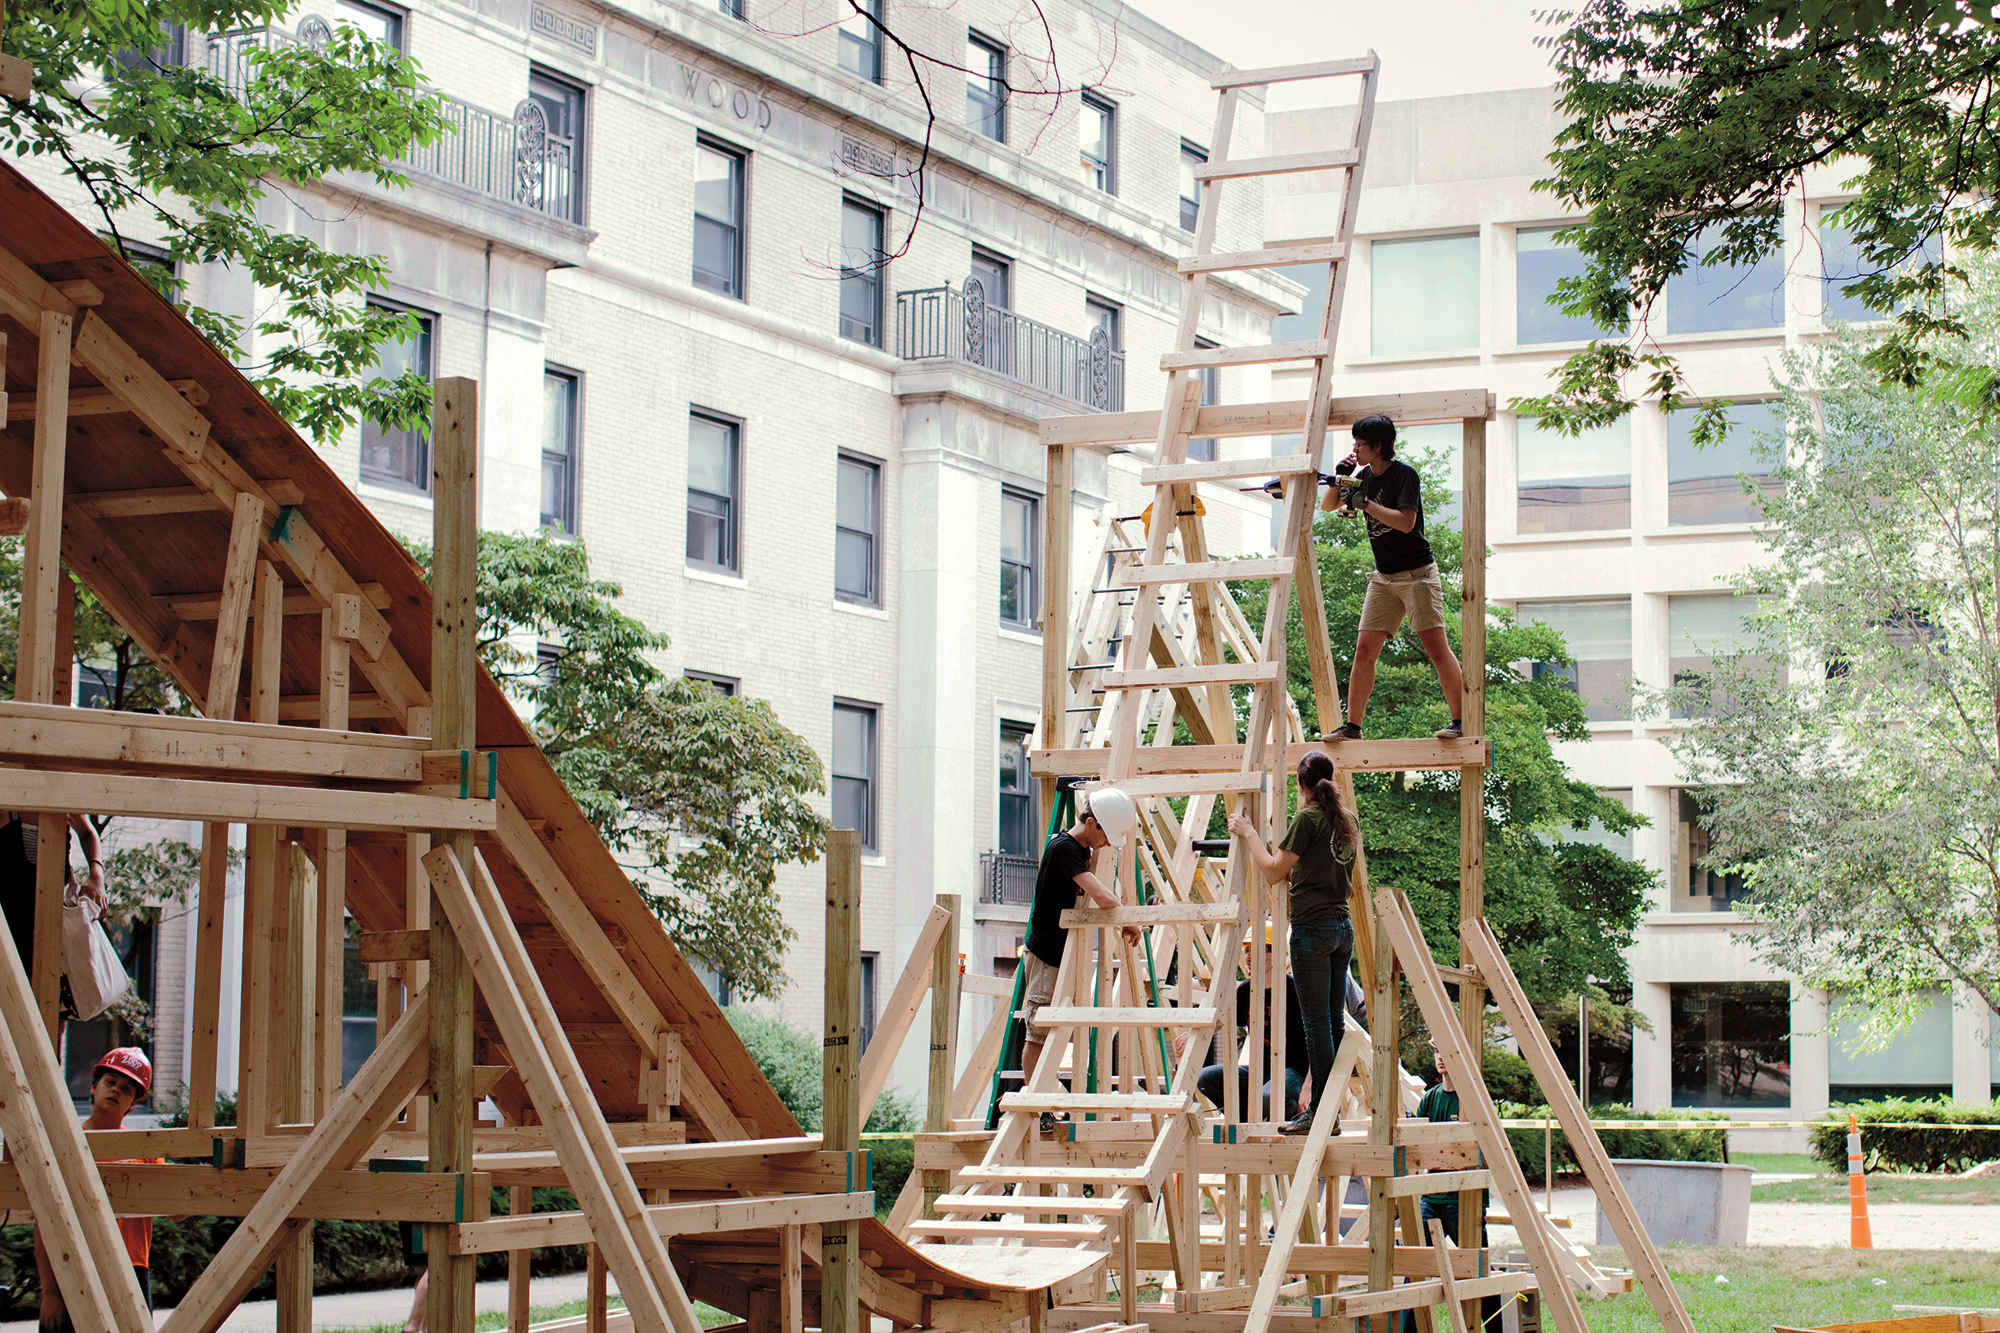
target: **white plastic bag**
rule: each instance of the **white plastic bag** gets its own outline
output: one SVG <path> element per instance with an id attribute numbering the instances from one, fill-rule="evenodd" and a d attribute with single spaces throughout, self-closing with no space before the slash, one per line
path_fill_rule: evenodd
<path id="1" fill-rule="evenodd" d="M 63 916 L 63 958 L 74 1008 L 80 1020 L 94 1018 L 129 990 L 132 982 L 99 920 L 100 909 L 95 902 L 66 892 Z"/>

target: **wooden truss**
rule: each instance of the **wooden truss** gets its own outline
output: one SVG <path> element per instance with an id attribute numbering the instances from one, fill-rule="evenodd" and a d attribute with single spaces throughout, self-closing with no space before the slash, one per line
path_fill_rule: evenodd
<path id="1" fill-rule="evenodd" d="M 1127 907 L 1071 911 L 1055 998 L 1034 1020 L 1046 1045 L 1023 1089 L 997 1098 L 998 1126 L 988 1131 L 978 1096 L 984 1084 L 961 1082 L 949 1127 L 920 1137 L 923 1217 L 908 1191 L 892 1220 L 948 1266 L 998 1253 L 1049 1266 L 1059 1329 L 1123 1321 L 1186 1333 L 1249 1332 L 1335 1316 L 1358 1326 L 1445 1304 L 1455 1333 L 1477 1320 L 1478 1302 L 1538 1291 L 1562 1333 L 1584 1333 L 1577 1290 L 1597 1297 L 1626 1284 L 1561 1239 L 1533 1201 L 1482 1081 L 1483 1013 L 1489 991 L 1500 1003 L 1670 1333 L 1690 1333 L 1687 1317 L 1483 919 L 1484 671 L 1466 673 L 1462 740 L 1310 741 L 1342 720 L 1312 535 L 1328 428 L 1382 412 L 1399 422 L 1458 421 L 1463 425 L 1465 559 L 1461 611 L 1464 660 L 1485 661 L 1485 425 L 1493 398 L 1481 390 L 1339 399 L 1331 378 L 1361 174 L 1369 150 L 1378 62 L 1367 58 L 1225 74 L 1186 283 L 1178 349 L 1164 356 L 1165 409 L 1049 420 L 1046 649 L 1041 729 L 1033 761 L 1051 809 L 1060 777 L 1109 784 L 1135 799 L 1139 833 L 1123 851 L 1098 854 Z M 1434 961 L 1405 899 L 1358 865 L 1351 904 L 1360 974 L 1370 979 L 1371 1034 L 1350 1029 L 1335 1059 L 1333 1082 L 1308 1135 L 1282 1138 L 1261 1106 L 1242 1107 L 1234 1077 L 1213 1109 L 1196 1091 L 1196 1078 L 1212 1039 L 1226 1070 L 1240 1063 L 1231 1016 L 1243 942 L 1268 929 L 1282 960 L 1287 896 L 1268 889 L 1236 841 L 1202 846 L 1217 801 L 1249 816 L 1274 842 L 1284 826 L 1292 771 L 1306 750 L 1324 745 L 1351 802 L 1353 772 L 1431 769 L 1457 771 L 1461 791 L 1461 967 Z M 1198 348 L 1197 323 L 1211 276 L 1276 265 L 1329 266 L 1317 338 L 1259 348 Z M 1213 251 L 1224 181 L 1332 169 L 1345 174 L 1339 223 L 1330 239 L 1243 253 Z M 1353 141 L 1344 148 L 1264 158 L 1232 156 L 1236 111 L 1244 89 L 1329 76 L 1360 82 Z M 1070 490 L 1074 450 L 1152 446 L 1139 480 L 1153 496 L 1146 514 L 1101 520 L 1081 578 L 1072 546 Z M 1277 555 L 1233 562 L 1209 554 L 1201 488 L 1276 477 L 1284 509 Z M 1398 1015 L 1405 980 L 1460 1091 L 1464 1118 L 1444 1125 L 1405 1118 L 1420 1088 L 1396 1063 Z M 1195 371 L 1221 365 L 1303 362 L 1312 369 L 1305 400 L 1240 406 L 1202 406 Z M 1529 1262 L 1511 1270 L 1482 1247 L 1483 1227 L 1452 1244 L 1418 1229 L 1418 1196 L 1455 1192 L 1461 1217 L 1484 1218 L 1484 1191 L 1498 1191 Z M 1186 461 L 1189 439 L 1297 434 L 1297 454 L 1248 460 Z M 1296 603 L 1313 690 L 1310 731 L 1288 695 L 1286 616 Z M 1261 633 L 1243 617 L 1226 583 L 1267 586 Z M 1262 1053 L 1266 976 L 1251 977 L 1249 1048 Z M 969 1073 L 993 1074 L 1006 1014 L 995 1017 Z M 1271 1032 L 1269 1065 L 1253 1062 L 1250 1087 L 1283 1069 L 1285 1033 Z M 1066 1286 L 1053 1276 L 1064 1255 L 1102 1261 Z M 1349 1178 L 1366 1181 L 1369 1204 L 1356 1215 L 1343 1206 Z"/>

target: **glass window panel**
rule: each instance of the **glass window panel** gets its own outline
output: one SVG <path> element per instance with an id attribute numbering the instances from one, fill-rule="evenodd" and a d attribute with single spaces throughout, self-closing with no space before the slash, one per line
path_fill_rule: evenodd
<path id="1" fill-rule="evenodd" d="M 692 563 L 733 571 L 737 568 L 737 517 L 734 511 L 738 493 L 738 429 L 729 423 L 697 415 L 690 417 L 688 466 L 687 559 Z"/>
<path id="2" fill-rule="evenodd" d="M 1573 245 L 1559 243 L 1554 239 L 1560 228 L 1522 229 L 1517 232 L 1517 344 L 1526 345 L 1588 339 L 1615 331 L 1602 329 L 1587 317 L 1567 315 L 1546 301 L 1563 279 L 1581 277 L 1586 266 L 1581 252 Z"/>
<path id="3" fill-rule="evenodd" d="M 1602 847 L 1627 860 L 1633 856 L 1634 839 L 1633 832 L 1612 833 L 1598 820 L 1593 820 L 1587 829 L 1579 830 L 1565 826 L 1557 830 L 1557 836 L 1562 842 L 1592 845 Z M 1602 791 L 1602 795 L 1612 798 L 1629 810 L 1632 802 L 1631 789 Z"/>
<path id="4" fill-rule="evenodd" d="M 1207 155 L 1204 151 L 1184 143 L 1181 148 L 1180 171 L 1179 222 L 1183 230 L 1193 230 L 1197 224 L 1205 183 L 1197 180 L 1195 174 L 1196 169 L 1207 162 Z M 1318 266 L 1324 273 L 1324 266 Z"/>
<path id="5" fill-rule="evenodd" d="M 576 377 L 551 371 L 545 373 L 541 523 L 543 527 L 566 533 L 576 532 L 576 479 L 578 383 Z"/>
<path id="6" fill-rule="evenodd" d="M 1772 252 L 1751 265 L 1727 264 L 1705 266 L 1697 262 L 1721 241 L 1721 227 L 1712 224 L 1697 238 L 1688 267 L 1667 281 L 1667 329 L 1672 333 L 1743 331 L 1781 329 L 1784 323 L 1783 294 L 1785 276 L 1782 255 Z"/>
<path id="7" fill-rule="evenodd" d="M 881 33 L 871 18 L 850 10 L 839 26 L 839 64 L 845 70 L 872 82 L 881 82 Z M 861 0 L 861 8 L 869 15 L 880 17 L 882 0 Z"/>
<path id="8" fill-rule="evenodd" d="M 1537 663 L 1533 669 L 1537 680 L 1556 679 L 1581 697 L 1589 721 L 1615 721 L 1630 717 L 1632 662 L 1632 616 L 1630 599 L 1623 600 L 1522 602 L 1516 606 L 1517 624 L 1544 623 L 1562 635 L 1575 664 L 1566 667 Z"/>
<path id="9" fill-rule="evenodd" d="M 700 490 L 727 496 L 734 492 L 734 431 L 728 425 L 705 418 L 695 418 L 690 428 L 689 485 Z"/>
<path id="10" fill-rule="evenodd" d="M 1745 653 L 1754 654 L 1746 660 L 1753 667 L 1770 667 L 1771 659 L 1753 651 L 1762 646 L 1762 638 L 1746 621 L 1759 607 L 1761 599 L 1730 593 L 1676 595 L 1669 598 L 1667 653 L 1671 676 L 1675 683 L 1693 683 L 1710 670 L 1714 657 Z M 1713 702 L 1716 710 L 1725 712 L 1734 705 L 1728 696 L 1719 694 Z M 1776 663 L 1779 682 L 1788 679 L 1788 665 L 1782 661 Z M 1683 718 L 1693 715 L 1684 709 L 1674 709 L 1672 717 Z"/>
<path id="11" fill-rule="evenodd" d="M 1031 774 L 1027 745 L 1030 733 L 1028 729 L 1010 725 L 1002 728 L 1000 744 L 999 789 L 999 850 L 1003 855 L 1030 856 L 1035 854 L 1035 825 L 1034 814 L 1036 785 Z"/>
<path id="12" fill-rule="evenodd" d="M 1090 297 L 1086 302 L 1087 325 L 1086 338 L 1100 328 L 1105 332 L 1111 349 L 1115 351 L 1120 348 L 1120 307 Z"/>
<path id="13" fill-rule="evenodd" d="M 834 712 L 834 752 L 833 771 L 837 776 L 867 778 L 869 774 L 869 725 L 873 714 L 865 710 L 838 705 Z"/>
<path id="14" fill-rule="evenodd" d="M 836 703 L 834 710 L 832 773 L 833 822 L 835 827 L 856 830 L 861 833 L 864 846 L 872 848 L 875 843 L 873 792 L 876 712 L 873 708 Z"/>
<path id="15" fill-rule="evenodd" d="M 843 457 L 839 460 L 836 505 L 836 594 L 847 600 L 874 602 L 876 598 L 877 564 L 875 540 L 879 467 L 862 461 Z"/>
<path id="16" fill-rule="evenodd" d="M 1309 340 L 1318 337 L 1320 312 L 1326 298 L 1325 294 L 1330 268 L 1323 263 L 1279 267 L 1271 270 L 1305 286 L 1307 291 L 1301 302 L 1299 313 L 1274 317 L 1271 322 L 1271 340 L 1275 343 Z"/>
<path id="17" fill-rule="evenodd" d="M 1010 264 L 1006 261 L 981 251 L 973 251 L 970 276 L 980 282 L 984 299 L 988 307 L 1004 309 L 1010 307 Z"/>
<path id="18" fill-rule="evenodd" d="M 881 212 L 849 200 L 842 203 L 842 262 L 840 296 L 840 333 L 844 337 L 874 345 L 881 343 L 883 218 Z"/>
<path id="19" fill-rule="evenodd" d="M 1878 267 L 1867 260 L 1850 227 L 1828 220 L 1834 205 L 1822 205 L 1818 233 L 1821 256 L 1824 319 L 1850 322 L 1880 321 L 1886 317 L 1864 304 L 1858 297 L 1841 291 L 1844 285 L 1876 272 Z M 1927 239 L 1909 259 L 1913 263 L 1934 262 L 1939 255 L 1939 240 L 1934 236 Z"/>
<path id="20" fill-rule="evenodd" d="M 1671 985 L 1671 1053 L 1673 1084 L 1672 1104 L 1677 1107 L 1789 1106 L 1791 1101 L 1790 1058 L 1791 1019 L 1787 982 L 1708 983 Z"/>
<path id="21" fill-rule="evenodd" d="M 1875 1096 L 1948 1094 L 1952 1084 L 1952 1021 L 1949 995 L 1939 991 L 1929 993 L 1930 1007 L 1903 1027 L 1895 1028 L 1887 1045 L 1880 1046 L 1881 1033 L 1871 1016 L 1849 1014 L 1834 1018 L 1828 1049 L 1830 1094 L 1834 1103 L 1864 1100 Z"/>
<path id="22" fill-rule="evenodd" d="M 1475 234 L 1373 242 L 1372 249 L 1372 353 L 1381 356 L 1475 349 L 1480 346 L 1479 288 L 1479 236 Z"/>
<path id="23" fill-rule="evenodd" d="M 1112 104 L 1085 94 L 1082 99 L 1079 117 L 1080 168 L 1083 181 L 1094 188 L 1107 192 L 1113 192 L 1113 159 L 1115 140 L 1115 110 Z"/>
<path id="24" fill-rule="evenodd" d="M 874 529 L 876 467 L 855 460 L 842 458 L 838 464 L 837 525 L 870 534 Z"/>
<path id="25" fill-rule="evenodd" d="M 1767 452 L 1783 437 L 1783 421 L 1774 402 L 1733 403 L 1729 410 L 1732 426 L 1722 442 L 1698 449 L 1692 440 L 1699 409 L 1687 408 L 1668 414 L 1669 457 L 1668 516 L 1670 525 L 1754 522 L 1762 517 L 1755 497 L 1744 493 L 1738 474 L 1757 479 L 1765 495 L 1779 495 L 1783 485 L 1768 474 L 1773 461 Z"/>
<path id="26" fill-rule="evenodd" d="M 965 64 L 967 75 L 967 124 L 977 133 L 998 141 L 1005 140 L 1004 127 L 1006 52 L 1004 47 L 968 33 Z"/>
<path id="27" fill-rule="evenodd" d="M 402 45 L 402 16 L 399 12 L 353 0 L 337 0 L 335 22 L 348 24 L 366 36 L 385 45 L 399 49 Z"/>
<path id="28" fill-rule="evenodd" d="M 740 158 L 703 145 L 697 149 L 697 172 L 695 184 L 695 209 L 700 214 L 731 225 L 737 221 L 735 185 Z"/>
<path id="29" fill-rule="evenodd" d="M 697 284 L 733 297 L 741 294 L 742 158 L 704 143 L 698 144 L 695 187 L 694 278 Z"/>
<path id="30" fill-rule="evenodd" d="M 420 427 L 388 429 L 371 420 L 363 420 L 360 468 L 364 479 L 428 493 L 431 483 L 427 433 Z M 427 380 L 434 377 L 432 354 L 433 316 L 419 313 L 415 337 L 379 347 L 376 369 L 368 378 L 395 379 L 412 372 Z M 401 309 L 382 302 L 369 302 L 380 309 Z"/>
<path id="31" fill-rule="evenodd" d="M 1443 469 L 1445 480 L 1444 496 L 1434 489 L 1427 486 L 1424 498 L 1427 525 L 1437 518 L 1455 525 L 1459 519 L 1463 489 L 1462 466 L 1463 427 L 1457 423 L 1431 423 L 1398 427 L 1397 458 L 1428 473 L 1434 464 Z"/>
<path id="32" fill-rule="evenodd" d="M 1523 534 L 1622 529 L 1631 527 L 1630 430 L 1629 418 L 1573 436 L 1522 417 L 1517 429 L 1517 530 Z"/>
<path id="33" fill-rule="evenodd" d="M 854 600 L 867 600 L 872 598 L 872 574 L 874 543 L 867 534 L 842 530 L 836 532 L 836 591 Z"/>

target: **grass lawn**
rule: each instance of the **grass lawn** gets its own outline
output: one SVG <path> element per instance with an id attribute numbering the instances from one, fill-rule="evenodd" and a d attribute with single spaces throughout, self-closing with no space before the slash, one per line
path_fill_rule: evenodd
<path id="1" fill-rule="evenodd" d="M 531 1306 L 530 1324 L 580 1316 L 585 1313 L 585 1300 L 578 1300 L 546 1306 Z M 722 1324 L 737 1322 L 736 1316 L 697 1301 L 694 1308 L 704 1328 L 712 1328 Z M 505 1328 L 507 1323 L 505 1311 L 490 1311 L 478 1315 L 474 1327 L 477 1333 L 488 1333 Z M 329 1333 L 402 1333 L 403 1324 L 399 1321 L 394 1323 L 329 1331 Z M 608 1301 L 608 1309 L 623 1309 L 623 1301 L 614 1295 Z"/>
<path id="2" fill-rule="evenodd" d="M 1674 1247 L 1663 1248 L 1662 1256 L 1679 1289 L 1695 1328 L 1704 1333 L 1768 1333 L 1774 1323 L 1809 1329 L 1826 1324 L 1891 1317 L 1894 1305 L 1913 1305 L 2000 1308 L 2000 1268 L 1989 1253 L 1947 1251 L 1857 1252 L 1839 1249 Z M 1584 1313 L 1593 1333 L 1655 1333 L 1659 1325 L 1642 1291 L 1600 1302 L 1584 1301 Z M 1602 1267 L 1629 1268 L 1619 1248 L 1601 1247 L 1593 1251 Z"/>
<path id="3" fill-rule="evenodd" d="M 2000 1178 L 1963 1179 L 1909 1174 L 1870 1174 L 1865 1178 L 1870 1203 L 2000 1204 Z M 1752 1202 L 1795 1203 L 1846 1203 L 1849 1183 L 1845 1176 L 1823 1175 L 1801 1180 L 1752 1184 Z"/>
<path id="4" fill-rule="evenodd" d="M 1827 1169 L 1815 1158 L 1806 1154 L 1751 1153 L 1732 1152 L 1729 1157 L 1732 1164 L 1751 1166 L 1755 1171 L 1777 1173 L 1824 1173 Z"/>

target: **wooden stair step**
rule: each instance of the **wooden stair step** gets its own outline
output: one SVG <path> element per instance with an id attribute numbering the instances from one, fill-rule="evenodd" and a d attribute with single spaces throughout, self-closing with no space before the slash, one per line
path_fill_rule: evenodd
<path id="1" fill-rule="evenodd" d="M 1133 585 L 1157 585 L 1291 577 L 1295 569 L 1295 557 L 1209 561 L 1128 567 L 1120 573 Z"/>
<path id="2" fill-rule="evenodd" d="M 1123 1214 L 1129 1201 L 1116 1199 L 1067 1197 L 964 1195 L 941 1195 L 936 1202 L 937 1211 L 1018 1214 L 1055 1212 L 1068 1214 L 1114 1216 Z"/>
<path id="3" fill-rule="evenodd" d="M 1485 1169 L 1432 1172 L 1427 1174 L 1395 1177 L 1386 1182 L 1386 1192 L 1391 1198 L 1450 1193 L 1472 1190 L 1487 1190 L 1493 1187 L 1492 1171 Z"/>
<path id="4" fill-rule="evenodd" d="M 1040 1028 L 1075 1025 L 1097 1027 L 1213 1028 L 1218 1010 L 1210 1007 L 1145 1007 L 1065 1006 L 1046 1005 L 1037 1011 L 1034 1026 Z"/>
<path id="5" fill-rule="evenodd" d="M 1230 71 L 1213 79 L 1211 85 L 1216 90 L 1266 86 L 1270 84 L 1375 72 L 1379 65 L 1379 58 L 1372 54 L 1332 61 Z"/>
<path id="6" fill-rule="evenodd" d="M 1286 663 L 1278 661 L 1142 669 L 1106 672 L 1103 678 L 1104 689 L 1170 688 L 1178 686 L 1253 684 L 1282 681 Z"/>
<path id="7" fill-rule="evenodd" d="M 1331 342 L 1327 339 L 1310 339 L 1278 344 L 1261 344 L 1195 349 L 1164 354 L 1161 359 L 1161 370 L 1196 369 L 1261 364 L 1291 361 L 1323 359 L 1331 354 Z"/>
<path id="8" fill-rule="evenodd" d="M 1297 454 L 1279 457 L 1238 459 L 1153 466 L 1141 469 L 1140 486 L 1151 486 L 1302 473 L 1317 471 L 1309 455 Z"/>
<path id="9" fill-rule="evenodd" d="M 1270 247 L 1258 250 L 1190 255 L 1179 260 L 1179 273 L 1186 274 L 1209 272 L 1240 271 L 1315 263 L 1334 263 L 1346 259 L 1348 247 L 1345 242 L 1316 242 L 1300 245 Z"/>
<path id="10" fill-rule="evenodd" d="M 1195 180 L 1208 181 L 1298 173 L 1356 166 L 1360 160 L 1360 151 L 1352 146 L 1347 148 L 1255 158 L 1212 161 L 1197 166 L 1194 171 Z"/>
<path id="11" fill-rule="evenodd" d="M 1034 1240 L 1095 1241 L 1103 1239 L 1109 1230 L 1109 1222 L 1081 1223 L 1053 1223 L 1014 1221 L 939 1220 L 935 1221 L 913 1220 L 907 1228 L 911 1236 L 932 1236 L 948 1239 L 968 1237 L 1008 1236 Z"/>
<path id="12" fill-rule="evenodd" d="M 1102 1186 L 1107 1188 L 1126 1187 L 1143 1187 L 1148 1183 L 1145 1168 L 1113 1168 L 1034 1166 L 980 1166 L 959 1168 L 957 1179 L 962 1183 L 1011 1183 Z"/>
<path id="13" fill-rule="evenodd" d="M 1078 1093 L 1056 1090 L 1047 1092 L 1018 1092 L 1004 1095 L 999 1103 L 1001 1111 L 1065 1111 L 1085 1113 L 1122 1111 L 1180 1113 L 1190 1109 L 1190 1099 L 1186 1094 L 1108 1093 Z"/>
<path id="14" fill-rule="evenodd" d="M 1124 1324 L 1114 1322 L 1093 1326 L 1087 1329 L 1077 1330 L 1076 1333 L 1149 1333 L 1150 1327 L 1149 1323 Z"/>

